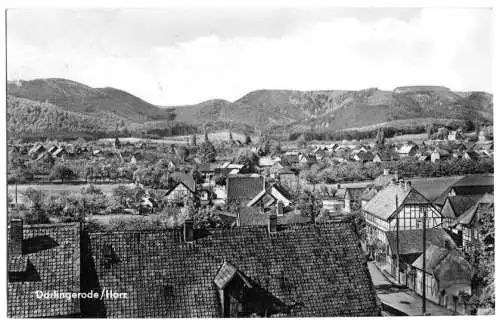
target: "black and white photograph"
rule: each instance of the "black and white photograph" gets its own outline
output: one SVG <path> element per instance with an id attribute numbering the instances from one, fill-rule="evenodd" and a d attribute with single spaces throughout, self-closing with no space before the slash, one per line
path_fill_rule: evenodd
<path id="1" fill-rule="evenodd" d="M 246 318 L 375 317 L 411 324 L 410 316 L 452 319 L 467 316 L 495 315 L 494 136 L 494 7 L 442 7 L 308 6 L 187 6 L 143 7 L 138 1 L 135 7 L 5 7 L 5 108 L 3 214 L 6 304 L 4 314 L 8 319 L 71 318 L 181 319 Z M 337 319 L 327 319 L 333 328 Z"/>

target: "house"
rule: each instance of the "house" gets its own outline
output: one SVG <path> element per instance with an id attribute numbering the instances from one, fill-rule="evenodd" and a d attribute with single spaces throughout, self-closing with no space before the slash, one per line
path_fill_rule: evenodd
<path id="1" fill-rule="evenodd" d="M 282 158 L 278 157 L 263 156 L 259 158 L 259 167 L 264 168 L 270 168 L 276 163 L 280 162 Z"/>
<path id="2" fill-rule="evenodd" d="M 422 220 L 426 218 L 426 228 L 432 228 L 441 227 L 442 219 L 440 212 L 427 198 L 414 188 L 410 181 L 404 182 L 402 181 L 398 183 L 392 183 L 380 191 L 362 208 L 362 212 L 367 224 L 367 234 L 369 239 L 374 241 L 377 240 L 386 244 L 387 240 L 386 234 L 388 231 L 403 230 L 422 229 Z"/>
<path id="3" fill-rule="evenodd" d="M 50 147 L 47 151 L 48 153 L 52 155 L 58 148 L 58 147 L 54 145 Z"/>
<path id="4" fill-rule="evenodd" d="M 180 204 L 184 203 L 186 201 L 193 201 L 196 196 L 196 184 L 192 176 L 182 172 L 172 172 L 172 178 L 175 182 L 175 185 L 166 192 L 165 198 L 168 202 Z"/>
<path id="5" fill-rule="evenodd" d="M 398 278 L 397 269 L 398 257 L 399 255 L 400 272 L 399 279 L 401 283 L 408 285 L 408 273 L 410 267 L 424 251 L 423 240 L 423 229 L 415 229 L 411 230 L 390 231 L 386 232 L 387 240 L 385 259 L 383 251 L 376 263 L 390 273 L 393 277 Z M 426 229 L 426 245 L 435 245 L 443 248 L 448 245 L 455 248 L 457 247 L 451 236 L 446 231 L 441 228 Z"/>
<path id="6" fill-rule="evenodd" d="M 446 176 L 444 177 L 433 177 L 411 178 L 412 185 L 423 195 L 435 205 L 440 209 L 443 207 L 446 199 L 452 186 L 460 180 L 464 178 L 464 176 Z"/>
<path id="7" fill-rule="evenodd" d="M 397 152 L 400 158 L 409 157 L 414 157 L 418 150 L 418 146 L 414 144 L 403 144 L 397 151 Z"/>
<path id="8" fill-rule="evenodd" d="M 458 230 L 460 230 L 462 234 L 462 246 L 465 251 L 470 250 L 473 246 L 477 245 L 479 238 L 479 233 L 481 225 L 479 221 L 483 216 L 483 215 L 489 211 L 493 211 L 494 201 L 494 195 L 492 194 L 486 193 L 473 205 L 464 212 L 456 219 L 456 223 Z"/>
<path id="9" fill-rule="evenodd" d="M 456 219 L 460 216 L 471 207 L 476 204 L 481 197 L 479 196 L 470 196 L 472 197 L 464 196 L 448 196 L 441 210 L 441 213 L 443 217 L 443 221 L 444 225 L 448 227 L 452 227 L 456 225 Z"/>
<path id="10" fill-rule="evenodd" d="M 246 204 L 247 207 L 251 207 L 258 206 L 262 203 L 264 207 L 269 207 L 275 205 L 280 202 L 285 206 L 283 207 L 288 207 L 292 202 L 292 198 L 290 193 L 282 186 L 278 183 L 274 183 L 266 188 L 262 189 L 259 193 Z"/>
<path id="11" fill-rule="evenodd" d="M 418 294 L 423 296 L 423 277 L 427 278 L 425 284 L 426 299 L 457 312 L 458 310 L 465 311 L 463 303 L 459 301 L 461 293 L 471 294 L 471 283 L 474 272 L 472 266 L 459 251 L 451 247 L 441 247 L 430 244 L 425 251 L 425 266 L 424 263 L 423 253 L 410 267 L 408 286 Z M 461 306 L 459 310 L 459 303 Z"/>
<path id="12" fill-rule="evenodd" d="M 265 182 L 264 177 L 257 174 L 240 174 L 234 175 L 234 174 L 228 176 L 226 183 L 226 196 L 227 202 L 236 201 L 240 204 L 247 204 L 251 200 L 255 198 L 255 196 L 265 190 Z"/>
<path id="13" fill-rule="evenodd" d="M 399 181 L 399 176 L 397 171 L 393 174 L 391 174 L 389 169 L 385 168 L 384 170 L 383 168 L 383 173 L 374 179 L 373 184 L 374 187 L 378 188 L 382 188 L 388 185 L 394 181 Z"/>
<path id="14" fill-rule="evenodd" d="M 355 210 L 361 206 L 361 196 L 366 188 L 365 186 L 357 187 L 350 187 L 346 186 L 342 187 L 338 186 L 334 196 L 337 201 L 343 202 L 343 212 L 347 214 Z"/>
<path id="15" fill-rule="evenodd" d="M 291 225 L 284 228 L 277 227 L 276 221 L 270 218 L 268 226 L 240 227 L 229 229 L 198 230 L 192 228 L 192 222 L 185 222 L 183 229 L 145 231 L 98 232 L 90 234 L 90 245 L 95 268 L 95 290 L 114 289 L 128 292 L 127 300 L 108 299 L 92 301 L 100 306 L 100 313 L 106 317 L 136 318 L 141 317 L 183 318 L 204 317 L 244 317 L 257 316 L 280 317 L 377 316 L 381 313 L 367 267 L 366 261 L 358 244 L 358 239 L 350 225 L 344 222 L 332 223 Z"/>
<path id="16" fill-rule="evenodd" d="M 220 167 L 220 171 L 225 174 L 228 175 L 232 175 L 240 173 L 240 172 L 244 167 L 244 165 L 240 164 L 234 164 L 230 162 L 226 162 Z"/>
<path id="17" fill-rule="evenodd" d="M 381 187 L 377 187 L 373 185 L 370 185 L 363 191 L 360 197 L 361 204 L 361 208 L 364 208 L 367 203 L 380 191 Z"/>
<path id="18" fill-rule="evenodd" d="M 371 151 L 359 150 L 352 154 L 352 159 L 355 161 L 364 163 L 366 162 L 370 162 L 372 161 L 374 157 L 372 152 Z"/>
<path id="19" fill-rule="evenodd" d="M 373 156 L 373 160 L 371 160 L 375 163 L 379 163 L 392 161 L 396 159 L 396 157 L 391 155 L 388 153 L 375 152 Z"/>
<path id="20" fill-rule="evenodd" d="M 493 151 L 494 149 L 494 145 L 493 141 L 477 141 L 472 147 L 473 150 L 478 151 Z"/>
<path id="21" fill-rule="evenodd" d="M 466 176 L 457 182 L 452 186 L 450 190 L 449 195 L 453 196 L 458 195 L 469 196 L 478 195 L 482 195 L 486 193 L 494 193 L 494 176 L 489 174 L 474 174 Z"/>
<path id="22" fill-rule="evenodd" d="M 438 161 L 441 161 L 449 159 L 451 155 L 450 154 L 447 150 L 441 148 L 437 148 L 431 153 L 430 158 L 431 162 L 434 163 Z"/>
<path id="23" fill-rule="evenodd" d="M 37 143 L 28 151 L 28 155 L 32 158 L 35 159 L 42 153 L 46 151 L 46 149 L 42 144 L 38 143 Z"/>
<path id="24" fill-rule="evenodd" d="M 450 141 L 454 141 L 461 140 L 463 138 L 461 130 L 456 130 L 454 131 L 450 131 L 448 134 L 448 140 Z"/>
<path id="25" fill-rule="evenodd" d="M 54 158 L 61 157 L 64 155 L 68 154 L 67 153 L 64 147 L 65 146 L 61 146 L 58 148 L 52 153 L 52 155 Z"/>
<path id="26" fill-rule="evenodd" d="M 471 160 L 475 161 L 479 160 L 480 157 L 479 154 L 472 150 L 470 151 L 466 151 L 461 154 L 461 159 L 466 160 Z"/>
<path id="27" fill-rule="evenodd" d="M 304 164 L 311 165 L 317 163 L 317 160 L 315 156 L 313 155 L 306 154 L 300 153 L 298 157 L 298 163 L 300 164 Z"/>
<path id="28" fill-rule="evenodd" d="M 201 173 L 204 178 L 204 182 L 207 184 L 209 184 L 213 185 L 214 178 L 216 171 L 215 166 L 214 166 L 210 164 L 203 164 L 199 166 L 197 170 Z"/>
<path id="29" fill-rule="evenodd" d="M 7 316 L 11 318 L 77 317 L 81 317 L 85 308 L 77 298 L 60 298 L 56 297 L 51 299 L 38 298 L 35 296 L 50 295 L 56 293 L 79 293 L 86 282 L 86 263 L 81 264 L 80 255 L 81 243 L 80 228 L 79 223 L 68 223 L 29 225 L 25 225 L 21 219 L 10 219 L 8 231 L 8 249 L 7 266 L 8 272 L 7 295 Z M 83 255 L 81 260 L 85 261 Z"/>
<path id="30" fill-rule="evenodd" d="M 311 223 L 312 221 L 311 217 L 304 215 L 300 210 L 290 206 L 286 207 L 280 202 L 270 207 L 264 207 L 263 205 L 250 207 L 246 206 L 240 206 L 238 210 L 236 226 L 243 227 L 247 227 L 266 226 L 269 221 L 269 217 L 276 216 L 277 224 L 278 227 L 282 228 L 289 225 Z"/>

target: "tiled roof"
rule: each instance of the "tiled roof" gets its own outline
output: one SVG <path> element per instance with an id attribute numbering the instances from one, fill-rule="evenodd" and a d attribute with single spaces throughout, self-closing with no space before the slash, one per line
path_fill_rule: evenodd
<path id="1" fill-rule="evenodd" d="M 281 168 L 278 173 L 281 175 L 287 174 L 291 174 L 295 175 L 295 172 L 290 169 L 291 168 L 284 166 L 286 167 Z"/>
<path id="2" fill-rule="evenodd" d="M 259 207 L 247 207 L 243 206 L 239 208 L 240 227 L 259 226 L 267 226 L 269 219 L 270 214 L 276 214 L 276 209 L 274 208 L 267 209 L 264 213 L 261 212 Z M 311 222 L 311 218 L 300 214 L 296 212 L 290 208 L 285 208 L 283 216 L 277 216 L 277 225 L 287 225 L 292 224 L 307 223 Z"/>
<path id="3" fill-rule="evenodd" d="M 12 317 L 47 317 L 75 315 L 80 313 L 79 300 L 75 299 L 68 300 L 64 299 L 36 299 L 36 291 L 50 292 L 54 291 L 75 293 L 80 292 L 80 235 L 79 224 L 70 223 L 62 224 L 36 225 L 23 226 L 23 258 L 10 258 L 16 260 L 26 260 L 31 270 L 28 270 L 29 275 L 25 275 L 24 281 L 9 281 L 7 287 L 7 316 Z"/>
<path id="4" fill-rule="evenodd" d="M 493 205 L 494 203 L 494 196 L 488 193 L 483 195 L 480 199 L 478 199 L 476 203 L 471 206 L 458 217 L 457 218 L 457 224 L 468 225 L 472 223 L 477 212 L 481 205 L 487 205 L 485 206 Z"/>
<path id="5" fill-rule="evenodd" d="M 183 172 L 176 172 L 172 173 L 172 179 L 179 183 L 183 183 L 187 188 L 194 192 L 196 188 L 196 185 L 195 181 L 192 176 Z"/>
<path id="6" fill-rule="evenodd" d="M 376 187 L 383 187 L 391 183 L 392 180 L 395 179 L 395 175 L 394 174 L 390 174 L 386 175 L 382 174 L 383 175 L 379 175 L 373 182 L 373 185 Z"/>
<path id="7" fill-rule="evenodd" d="M 423 229 L 417 229 L 415 230 L 403 230 L 399 231 L 399 249 L 400 255 L 414 254 L 423 252 Z M 426 229 L 426 240 L 427 244 L 432 244 L 441 247 L 445 247 L 445 242 L 448 241 L 452 248 L 456 246 L 450 236 L 446 232 L 446 231 L 440 228 L 433 228 L 431 229 Z M 387 239 L 393 253 L 396 254 L 397 250 L 397 231 L 388 231 L 386 234 Z"/>
<path id="8" fill-rule="evenodd" d="M 392 184 L 387 186 L 376 194 L 363 208 L 363 210 L 384 220 L 387 220 L 396 210 L 396 195 L 398 202 L 398 206 L 405 204 L 429 204 L 431 203 L 413 187 L 405 187 L 399 184 Z"/>
<path id="9" fill-rule="evenodd" d="M 412 178 L 411 181 L 412 186 L 429 200 L 437 204 L 443 205 L 445 201 L 447 195 L 451 186 L 458 181 L 464 177 L 462 176 L 449 176 L 447 177 L 438 177 L 416 178 Z"/>
<path id="10" fill-rule="evenodd" d="M 367 188 L 365 189 L 360 197 L 361 200 L 369 201 L 370 200 L 376 195 L 378 191 L 377 189 L 372 187 L 373 188 Z"/>
<path id="11" fill-rule="evenodd" d="M 478 174 L 474 174 L 472 175 L 468 175 L 463 178 L 457 182 L 453 185 L 454 188 L 467 186 L 493 186 L 494 184 L 494 176 L 492 175 Z"/>
<path id="12" fill-rule="evenodd" d="M 480 198 L 480 196 L 476 196 L 475 198 L 463 196 L 451 196 L 449 197 L 448 198 L 449 202 L 454 211 L 456 216 L 462 215 L 464 212 L 477 202 Z"/>
<path id="13" fill-rule="evenodd" d="M 241 201 L 249 200 L 253 199 L 256 195 L 264 189 L 264 178 L 261 176 L 251 174 L 253 175 L 232 175 L 228 176 L 227 181 L 227 200 L 237 199 Z"/>
<path id="14" fill-rule="evenodd" d="M 406 154 L 410 153 L 412 149 L 417 148 L 419 148 L 415 145 L 410 145 L 406 144 L 406 145 L 401 146 L 399 150 L 398 151 L 399 154 Z"/>
<path id="15" fill-rule="evenodd" d="M 458 291 L 463 287 L 470 287 L 473 274 L 474 274 L 474 270 L 472 266 L 458 250 L 452 250 L 433 270 L 435 276 L 439 283 L 439 290 L 445 290 L 451 294 L 458 295 Z"/>
<path id="16" fill-rule="evenodd" d="M 448 255 L 449 251 L 445 248 L 430 244 L 427 248 L 425 252 L 426 261 L 425 266 L 425 272 L 432 274 L 435 267 Z M 413 266 L 423 271 L 423 255 L 422 253 L 412 265 Z"/>
<path id="17" fill-rule="evenodd" d="M 224 262 L 230 263 L 249 280 L 288 308 L 281 316 L 372 316 L 380 314 L 375 292 L 371 282 L 366 263 L 353 230 L 347 223 L 337 223 L 296 225 L 270 235 L 265 227 L 236 228 L 223 230 L 214 230 L 210 233 L 201 234 L 193 243 L 183 243 L 180 230 L 165 230 L 91 233 L 90 238 L 98 281 L 101 287 L 128 294 L 128 299 L 116 300 L 105 299 L 103 309 L 108 317 L 221 317 L 221 311 L 215 278 Z M 120 262 L 105 268 L 103 264 L 103 248 L 111 244 Z"/>

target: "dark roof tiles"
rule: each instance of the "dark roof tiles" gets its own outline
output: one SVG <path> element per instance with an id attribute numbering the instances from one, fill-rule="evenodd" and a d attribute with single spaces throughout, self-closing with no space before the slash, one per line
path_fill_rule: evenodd
<path id="1" fill-rule="evenodd" d="M 32 275 L 27 275 L 28 279 L 24 281 L 16 281 L 8 282 L 7 289 L 8 317 L 14 317 L 34 318 L 75 315 L 80 313 L 79 300 L 75 299 L 68 300 L 64 299 L 37 299 L 35 295 L 37 291 L 52 292 L 80 292 L 80 235 L 79 224 L 71 223 L 63 224 L 56 224 L 25 226 L 23 230 L 24 237 L 23 244 L 23 255 L 33 267 Z"/>
<path id="2" fill-rule="evenodd" d="M 341 222 L 317 225 L 295 225 L 270 236 L 266 227 L 237 228 L 222 230 L 216 230 L 190 244 L 184 243 L 179 230 L 102 233 L 91 233 L 91 242 L 100 286 L 129 293 L 129 300 L 104 300 L 107 317 L 220 317 L 220 304 L 214 280 L 223 263 L 227 261 L 246 277 L 291 309 L 279 316 L 371 316 L 380 314 L 375 294 L 357 238 L 348 224 Z M 111 244 L 121 261 L 107 269 L 102 266 L 103 244 Z"/>

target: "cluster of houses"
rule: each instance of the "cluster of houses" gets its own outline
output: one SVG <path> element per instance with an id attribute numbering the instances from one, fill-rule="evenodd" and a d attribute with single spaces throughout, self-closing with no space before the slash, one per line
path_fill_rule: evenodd
<path id="1" fill-rule="evenodd" d="M 464 252 L 477 245 L 480 218 L 494 204 L 493 175 L 473 175 L 433 178 L 403 178 L 387 169 L 373 181 L 335 184 L 322 188 L 318 197 L 328 214 L 327 221 L 316 222 L 315 216 L 295 199 L 304 188 L 299 177 L 300 170 L 326 158 L 340 162 L 379 162 L 408 158 L 432 162 L 452 157 L 476 159 L 493 156 L 493 142 L 480 135 L 479 142 L 467 142 L 461 134 L 451 133 L 446 141 L 427 141 L 420 145 L 408 143 L 381 154 L 371 145 L 335 144 L 317 145 L 310 151 L 288 151 L 274 155 L 262 155 L 257 147 L 254 151 L 259 157 L 256 168 L 229 160 L 204 165 L 193 159 L 190 164 L 173 158 L 165 161 L 173 183 L 160 197 L 179 206 L 189 201 L 198 201 L 202 205 L 215 205 L 215 215 L 228 226 L 215 229 L 196 229 L 192 221 L 186 220 L 182 229 L 88 233 L 78 224 L 25 225 L 21 220 L 11 219 L 9 229 L 9 254 L 8 315 L 14 317 L 87 316 L 94 317 L 206 317 L 269 316 L 373 316 L 381 313 L 358 236 L 342 216 L 358 210 L 366 221 L 368 252 L 380 268 L 400 283 L 423 295 L 422 278 L 426 279 L 425 293 L 429 300 L 456 311 L 466 309 L 459 301 L 461 293 L 471 293 L 472 266 L 464 259 Z M 128 293 L 128 300 L 38 300 L 30 294 L 34 289 L 67 292 L 109 289 Z M 84 153 L 99 157 L 100 150 L 85 150 L 68 145 L 46 147 L 38 143 L 27 152 L 34 160 L 49 154 L 53 158 Z M 123 162 L 137 163 L 141 153 L 125 151 L 115 140 L 115 149 Z M 152 209 L 157 202 L 147 195 L 142 204 Z M 49 240 L 46 246 L 37 244 L 41 240 Z"/>
<path id="2" fill-rule="evenodd" d="M 390 161 L 408 158 L 412 158 L 419 161 L 435 163 L 440 161 L 454 159 L 475 160 L 494 157 L 494 146 L 492 140 L 488 140 L 483 136 L 479 136 L 479 140 L 475 141 L 455 139 L 441 140 L 427 140 L 419 144 L 409 141 L 400 145 L 393 145 L 383 151 L 378 150 L 373 143 L 369 144 L 343 144 L 317 145 L 314 150 L 311 156 L 320 161 L 326 158 L 332 159 L 338 162 L 354 161 L 363 163 L 370 162 L 380 163 Z"/>
<path id="3" fill-rule="evenodd" d="M 367 239 L 377 264 L 402 284 L 422 295 L 422 278 L 426 277 L 426 297 L 435 303 L 456 311 L 464 311 L 465 307 L 460 300 L 461 294 L 472 294 L 471 282 L 474 269 L 464 257 L 464 253 L 478 245 L 481 217 L 494 206 L 494 184 L 493 175 L 485 174 L 435 178 L 400 179 L 397 175 L 386 172 L 365 190 L 372 195 L 369 200 L 362 202 L 361 211 L 367 226 Z"/>

